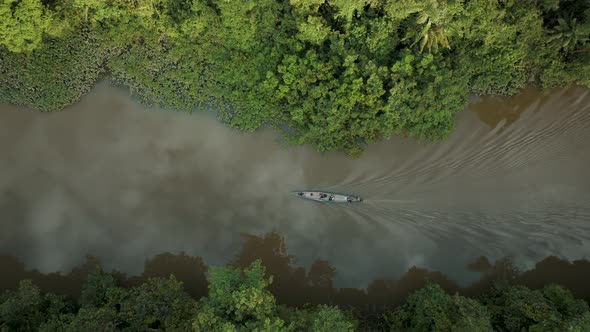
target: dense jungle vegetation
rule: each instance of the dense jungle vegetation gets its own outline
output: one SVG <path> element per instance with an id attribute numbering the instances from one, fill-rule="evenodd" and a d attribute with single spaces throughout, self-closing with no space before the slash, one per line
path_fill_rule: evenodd
<path id="1" fill-rule="evenodd" d="M 431 140 L 444 138 L 452 131 L 455 114 L 465 108 L 469 94 L 515 94 L 528 83 L 547 88 L 573 84 L 590 86 L 590 3 L 583 0 L 1 0 L 0 5 L 0 102 L 24 105 L 43 111 L 58 110 L 76 101 L 90 89 L 103 73 L 109 73 L 115 82 L 129 87 L 132 93 L 148 104 L 171 109 L 190 111 L 207 107 L 217 110 L 220 119 L 229 125 L 244 130 L 254 130 L 264 125 L 275 127 L 291 144 L 311 144 L 321 151 L 343 151 L 352 156 L 360 155 L 365 144 L 398 135 Z"/>
<path id="2" fill-rule="evenodd" d="M 479 279 L 468 285 L 460 285 L 441 272 L 413 266 L 396 278 L 383 277 L 370 281 L 365 289 L 336 287 L 334 283 L 338 270 L 327 261 L 318 258 L 306 268 L 297 264 L 297 258 L 288 253 L 285 240 L 279 233 L 272 232 L 262 235 L 244 235 L 241 250 L 223 267 L 208 266 L 202 257 L 185 254 L 162 253 L 145 260 L 143 273 L 129 276 L 121 271 L 104 272 L 99 258 L 88 255 L 85 262 L 64 273 L 44 273 L 26 268 L 23 262 L 12 256 L 0 255 L 0 331 L 270 331 L 492 331 L 583 332 L 590 331 L 590 312 L 587 303 L 590 298 L 590 261 L 584 259 L 571 261 L 552 256 L 547 257 L 528 270 L 519 270 L 508 256 L 492 261 L 485 257 L 479 257 L 466 264 L 466 270 L 479 273 Z"/>
<path id="3" fill-rule="evenodd" d="M 278 304 L 268 287 L 273 281 L 272 276 L 267 276 L 259 259 L 243 269 L 235 267 L 211 267 L 208 271 L 208 296 L 195 299 L 182 289 L 184 284 L 171 275 L 167 278 L 149 278 L 141 284 L 130 288 L 119 287 L 116 275 L 106 273 L 98 266 L 87 278 L 77 301 L 62 295 L 43 292 L 29 280 L 22 280 L 18 288 L 0 294 L 0 331 L 73 331 L 201 331 L 206 332 L 257 331 L 261 332 L 300 331 L 330 332 L 339 331 L 527 331 L 545 332 L 560 331 L 590 331 L 590 308 L 584 300 L 574 298 L 569 290 L 557 285 L 549 285 L 537 290 L 510 284 L 507 279 L 498 279 L 492 288 L 476 298 L 469 298 L 456 294 L 450 295 L 435 283 L 429 283 L 411 294 L 401 306 L 387 310 L 376 317 L 358 315 L 358 311 L 327 304 L 292 306 Z"/>

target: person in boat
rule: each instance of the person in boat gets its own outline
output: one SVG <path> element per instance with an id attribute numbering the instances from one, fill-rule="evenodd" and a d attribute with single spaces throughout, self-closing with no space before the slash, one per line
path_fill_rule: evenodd
<path id="1" fill-rule="evenodd" d="M 329 201 L 334 201 L 335 197 L 333 194 L 331 196 L 330 194 Z"/>
<path id="2" fill-rule="evenodd" d="M 298 192 L 297 195 L 300 196 L 304 196 L 304 193 L 302 192 Z"/>
<path id="3" fill-rule="evenodd" d="M 320 193 L 320 198 L 324 198 L 328 197 L 328 195 L 324 193 Z"/>
<path id="4" fill-rule="evenodd" d="M 349 196 L 348 195 L 346 199 L 347 201 L 348 202 L 350 203 L 353 202 L 353 198 Z"/>

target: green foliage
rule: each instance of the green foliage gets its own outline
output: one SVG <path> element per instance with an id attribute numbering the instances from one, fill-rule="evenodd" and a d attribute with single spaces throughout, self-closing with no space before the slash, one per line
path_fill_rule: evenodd
<path id="1" fill-rule="evenodd" d="M 395 122 L 402 133 L 420 138 L 435 139 L 445 138 L 450 132 L 454 124 L 453 117 L 456 113 L 464 108 L 467 102 L 467 87 L 468 77 L 462 69 L 452 62 L 440 56 L 430 54 L 417 56 L 412 54 L 409 50 L 404 50 L 402 58 L 391 67 L 393 85 L 390 90 L 389 107 L 393 116 L 388 122 Z"/>
<path id="2" fill-rule="evenodd" d="M 572 82 L 575 82 L 580 85 L 585 86 L 590 86 L 590 66 L 587 65 L 590 63 L 590 52 L 583 53 L 579 53 L 571 54 L 568 62 L 559 61 L 555 60 L 548 64 L 544 70 L 541 77 L 541 81 L 544 88 L 561 87 L 566 86 Z"/>
<path id="3" fill-rule="evenodd" d="M 345 311 L 336 306 L 323 305 L 313 306 L 308 304 L 301 308 L 292 308 L 281 305 L 277 307 L 278 316 L 283 320 L 289 331 L 310 331 L 317 332 L 340 331 L 356 331 L 357 322 L 351 312 Z"/>
<path id="4" fill-rule="evenodd" d="M 588 318 L 589 308 L 586 302 L 574 299 L 571 293 L 562 287 L 554 285 L 550 285 L 541 290 L 531 290 L 522 286 L 498 286 L 482 299 L 483 303 L 489 308 L 492 316 L 492 323 L 496 329 L 508 331 L 520 331 L 524 329 L 532 331 L 559 331 L 565 326 L 570 326 L 573 331 L 590 329 Z"/>
<path id="5" fill-rule="evenodd" d="M 354 325 L 349 318 L 346 317 L 340 309 L 336 307 L 332 307 L 325 305 L 319 305 L 317 312 L 313 316 L 312 326 L 311 330 L 315 332 L 326 332 L 335 331 L 350 332 L 354 331 Z"/>
<path id="6" fill-rule="evenodd" d="M 264 83 L 267 93 L 282 110 L 278 123 L 288 125 L 284 133 L 287 141 L 296 144 L 311 144 L 321 151 L 341 150 L 352 156 L 358 156 L 362 151 L 362 145 L 398 134 L 422 138 L 435 139 L 445 137 L 453 126 L 452 116 L 464 108 L 466 102 L 468 76 L 462 65 L 441 54 L 422 56 L 407 48 L 400 49 L 401 38 L 396 32 L 404 22 L 380 15 L 381 5 L 374 1 L 365 6 L 352 8 L 353 15 L 340 15 L 338 6 L 331 7 L 322 2 L 311 2 L 297 1 L 294 14 L 298 31 L 284 47 L 288 50 L 275 70 L 267 72 Z M 437 29 L 447 29 L 447 22 L 458 10 L 456 5 L 448 6 L 441 2 L 446 14 L 439 15 L 436 7 L 414 3 L 414 7 L 408 5 L 402 18 L 412 17 L 412 24 L 435 22 L 439 26 L 423 34 L 438 34 Z M 433 40 L 421 35 L 408 34 L 407 38 Z M 399 8 L 388 7 L 387 10 L 396 12 Z M 344 23 L 339 18 L 346 17 L 351 18 Z M 446 46 L 446 38 L 439 41 Z"/>
<path id="7" fill-rule="evenodd" d="M 89 275 L 84 285 L 80 296 L 79 303 L 82 307 L 100 307 L 107 302 L 108 291 L 116 287 L 116 281 L 112 275 L 104 272 L 100 266 L 97 266 L 95 272 Z"/>
<path id="8" fill-rule="evenodd" d="M 90 331 L 99 331 L 110 332 L 119 331 L 118 326 L 119 319 L 118 319 L 116 310 L 114 308 L 104 307 L 99 308 L 89 307 L 80 308 L 77 313 L 68 313 L 52 317 L 49 321 L 42 325 L 39 330 L 41 332 L 67 332 Z"/>
<path id="9" fill-rule="evenodd" d="M 537 84 L 546 88 L 575 84 L 590 86 L 590 52 L 588 45 L 590 30 L 590 4 L 586 1 L 554 0 L 531 1 L 497 0 L 213 0 L 55 0 L 1 0 L 0 12 L 0 102 L 29 106 L 43 111 L 60 109 L 78 100 L 92 85 L 103 71 L 109 71 L 116 83 L 127 86 L 142 102 L 170 109 L 189 111 L 206 108 L 217 109 L 219 119 L 231 127 L 252 131 L 266 125 L 277 129 L 289 144 L 310 144 L 320 151 L 343 151 L 354 157 L 361 155 L 364 146 L 397 134 L 416 138 L 444 139 L 453 129 L 453 116 L 465 108 L 468 94 L 515 94 L 528 84 Z"/>
<path id="10" fill-rule="evenodd" d="M 558 47 L 562 49 L 567 53 L 573 51 L 579 46 L 585 46 L 590 38 L 590 22 L 581 23 L 574 17 L 570 15 L 568 18 L 558 17 L 558 25 L 554 27 L 551 31 L 552 34 L 550 39 L 556 43 Z"/>
<path id="11" fill-rule="evenodd" d="M 30 280 L 25 280 L 20 282 L 18 290 L 5 297 L 0 305 L 0 327 L 17 331 L 34 331 L 45 319 L 42 309 L 43 303 L 43 299 L 38 287 L 34 286 Z"/>
<path id="12" fill-rule="evenodd" d="M 543 20 L 538 8 L 524 5 L 520 6 L 512 2 L 505 4 L 499 1 L 475 0 L 467 3 L 461 16 L 454 24 L 456 29 L 462 37 L 458 42 L 456 54 L 460 62 L 465 66 L 470 69 L 472 77 L 470 84 L 470 90 L 477 94 L 514 94 L 534 79 L 541 67 L 538 62 L 542 60 L 539 54 L 545 52 L 545 42 L 547 38 L 543 29 Z"/>
<path id="13" fill-rule="evenodd" d="M 436 50 L 440 47 L 451 48 L 448 39 L 449 30 L 452 30 L 450 23 L 453 17 L 457 14 L 460 9 L 460 2 L 449 2 L 445 0 L 426 0 L 406 7 L 405 12 L 416 17 L 415 21 L 415 25 L 410 28 L 407 33 L 405 39 L 414 39 L 412 46 L 420 42 L 420 53 L 422 53 L 425 46 L 430 53 L 433 49 Z"/>
<path id="14" fill-rule="evenodd" d="M 59 38 L 48 38 L 36 49 L 29 54 L 11 53 L 0 47 L 0 102 L 26 106 L 43 111 L 48 111 L 61 109 L 73 103 L 90 90 L 103 71 L 103 65 L 109 54 L 108 50 L 99 47 L 94 33 L 86 30 L 80 30 Z"/>
<path id="15" fill-rule="evenodd" d="M 417 291 L 411 295 L 403 306 L 391 314 L 388 318 L 392 331 L 493 331 L 490 321 L 490 316 L 486 308 L 476 301 L 456 295 L 452 297 L 445 293 L 439 285 L 435 284 L 429 284 L 425 287 Z"/>
<path id="16" fill-rule="evenodd" d="M 162 26 L 153 26 L 149 29 L 132 29 L 134 36 L 126 36 L 118 32 L 109 32 L 127 40 L 129 46 L 125 52 L 108 64 L 116 82 L 126 85 L 145 102 L 168 108 L 190 111 L 212 105 L 219 113 L 219 118 L 229 125 L 245 130 L 254 130 L 260 127 L 264 121 L 268 121 L 272 111 L 259 83 L 264 78 L 263 73 L 274 66 L 276 55 L 272 53 L 272 43 L 268 43 L 273 36 L 281 5 L 275 1 L 220 1 L 207 2 L 195 1 L 184 7 L 181 14 L 173 10 L 178 2 L 170 1 L 163 4 L 163 12 L 172 12 L 176 15 L 167 17 Z"/>
<path id="17" fill-rule="evenodd" d="M 63 297 L 52 294 L 43 295 L 38 287 L 32 284 L 31 280 L 24 280 L 20 282 L 18 290 L 7 293 L 0 297 L 0 331 L 36 331 L 48 318 L 57 316 L 72 309 L 65 301 Z"/>
<path id="18" fill-rule="evenodd" d="M 50 20 L 46 13 L 44 6 L 40 0 L 2 0 L 0 3 L 0 45 L 4 45 L 10 52 L 29 52 L 36 48 L 41 41 L 43 35 L 50 23 Z"/>
<path id="19" fill-rule="evenodd" d="M 247 332 L 293 332 L 298 331 L 321 332 L 362 330 L 358 326 L 370 327 L 370 318 L 357 311 L 348 311 L 332 305 L 307 305 L 297 308 L 275 304 L 275 298 L 266 290 L 273 278 L 265 278 L 265 269 L 258 260 L 245 269 L 230 267 L 214 267 L 209 270 L 209 296 L 196 301 L 183 291 L 182 284 L 172 276 L 165 279 L 152 279 L 131 289 L 116 287 L 113 277 L 99 268 L 88 276 L 84 290 L 78 301 L 82 306 L 76 307 L 61 296 L 49 293 L 44 295 L 30 280 L 22 281 L 18 289 L 0 294 L 0 331 L 76 332 L 81 331 L 144 331 Z M 468 332 L 480 331 L 585 332 L 590 330 L 590 308 L 585 301 L 574 298 L 571 292 L 558 285 L 548 285 L 540 290 L 531 290 L 525 287 L 510 285 L 507 281 L 497 282 L 492 289 L 478 300 L 446 293 L 440 286 L 431 283 L 411 294 L 405 303 L 393 311 L 387 310 L 379 325 L 379 330 L 404 331 L 445 331 Z"/>
<path id="20" fill-rule="evenodd" d="M 276 305 L 274 297 L 266 288 L 272 282 L 272 278 L 264 279 L 265 270 L 259 259 L 243 270 L 230 267 L 221 267 L 211 268 L 209 272 L 209 298 L 202 301 L 201 309 L 193 323 L 193 331 L 248 331 L 252 330 L 261 331 L 286 331 L 284 321 L 277 317 Z"/>
<path id="21" fill-rule="evenodd" d="M 178 281 L 172 276 L 168 279 L 150 279 L 145 283 L 138 287 L 131 290 L 120 302 L 120 310 L 118 314 L 121 320 L 129 324 L 129 329 L 135 331 L 142 331 L 152 328 L 157 328 L 165 330 L 185 331 L 190 330 L 190 319 L 197 313 L 196 304 L 187 293 L 182 290 L 182 283 Z"/>
<path id="22" fill-rule="evenodd" d="M 202 94 L 203 89 L 209 82 L 206 65 L 199 58 L 199 52 L 190 53 L 186 50 L 173 47 L 150 48 L 146 45 L 134 44 L 122 55 L 111 60 L 109 66 L 115 82 L 129 87 L 132 93 L 136 94 L 145 103 L 167 108 L 192 110 L 192 108 L 201 106 L 206 101 L 206 96 Z M 180 62 L 183 58 L 187 60 Z"/>

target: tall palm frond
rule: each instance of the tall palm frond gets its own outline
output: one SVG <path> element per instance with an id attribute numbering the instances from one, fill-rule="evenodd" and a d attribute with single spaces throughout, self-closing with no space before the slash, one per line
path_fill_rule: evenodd
<path id="1" fill-rule="evenodd" d="M 562 17 L 558 18 L 558 25 L 549 31 L 551 35 L 550 41 L 562 49 L 567 53 L 575 50 L 578 45 L 583 46 L 587 43 L 590 37 L 590 29 L 588 24 L 580 24 L 575 17 L 570 16 L 565 18 Z"/>
<path id="2" fill-rule="evenodd" d="M 416 18 L 415 22 L 422 27 L 420 31 L 410 31 L 404 40 L 414 37 L 414 42 L 410 45 L 413 46 L 419 43 L 421 54 L 426 46 L 430 53 L 432 49 L 436 50 L 440 47 L 446 48 L 450 48 L 447 35 L 448 6 L 445 0 L 427 0 L 416 8 L 412 8 L 411 11 L 416 14 Z"/>

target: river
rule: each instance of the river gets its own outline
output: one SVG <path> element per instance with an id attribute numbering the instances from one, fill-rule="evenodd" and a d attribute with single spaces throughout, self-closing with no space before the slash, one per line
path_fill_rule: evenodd
<path id="1" fill-rule="evenodd" d="M 80 102 L 60 112 L 38 113 L 12 106 L 0 105 L 0 221 L 0 253 L 9 253 L 23 260 L 27 266 L 44 271 L 66 270 L 83 261 L 86 252 L 101 257 L 106 267 L 133 273 L 142 271 L 144 258 L 166 251 L 202 256 L 208 265 L 225 264 L 240 250 L 242 233 L 262 235 L 274 229 L 285 237 L 287 249 L 303 267 L 318 258 L 326 259 L 337 269 L 336 287 L 363 287 L 375 277 L 397 277 L 414 265 L 440 271 L 463 284 L 478 277 L 464 268 L 466 263 L 482 255 L 494 259 L 510 255 L 522 269 L 549 255 L 572 259 L 585 258 L 590 250 L 590 91 L 579 88 L 542 92 L 530 89 L 514 97 L 473 98 L 467 110 L 458 115 L 456 129 L 446 141 L 431 143 L 396 137 L 368 147 L 361 159 L 352 160 L 339 153 L 318 153 L 309 147 L 282 147 L 269 129 L 249 134 L 229 129 L 218 123 L 210 112 L 181 113 L 149 109 L 135 102 L 125 90 L 101 82 Z M 312 188 L 362 195 L 365 203 L 337 206 L 306 201 L 287 195 L 290 191 Z"/>

